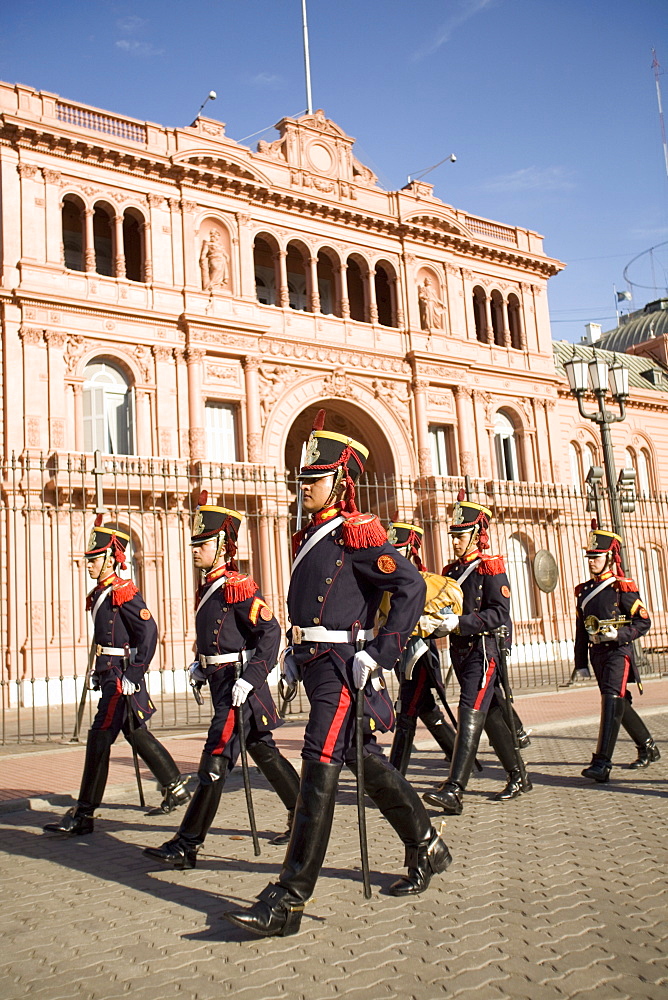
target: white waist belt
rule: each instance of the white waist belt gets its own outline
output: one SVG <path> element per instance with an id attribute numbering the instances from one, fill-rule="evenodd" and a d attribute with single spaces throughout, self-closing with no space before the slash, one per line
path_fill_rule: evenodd
<path id="1" fill-rule="evenodd" d="M 200 654 L 198 658 L 200 666 L 204 667 L 208 665 L 212 665 L 237 662 L 240 660 L 245 664 L 249 662 L 255 654 L 255 648 L 241 651 L 223 654 L 211 655 Z"/>
<path id="2" fill-rule="evenodd" d="M 135 657 L 137 652 L 137 647 L 129 648 L 129 651 L 122 647 L 110 647 L 99 645 L 96 646 L 96 656 L 107 655 L 124 657 L 128 655 Z"/>
<path id="3" fill-rule="evenodd" d="M 304 642 L 315 642 L 352 644 L 354 640 L 352 630 L 329 630 L 321 626 L 303 627 L 292 625 L 292 645 L 298 645 Z M 374 629 L 360 629 L 355 637 L 355 641 L 372 639 L 374 635 Z"/>

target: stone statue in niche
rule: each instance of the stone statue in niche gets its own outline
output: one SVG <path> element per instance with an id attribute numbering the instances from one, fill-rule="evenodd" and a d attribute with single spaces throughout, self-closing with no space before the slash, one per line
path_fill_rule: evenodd
<path id="1" fill-rule="evenodd" d="M 445 305 L 439 297 L 430 277 L 426 276 L 422 285 L 418 287 L 418 298 L 421 328 L 429 333 L 435 329 L 442 329 L 444 325 Z"/>
<path id="2" fill-rule="evenodd" d="M 203 239 L 199 260 L 203 290 L 211 291 L 215 288 L 220 287 L 224 288 L 228 283 L 229 257 L 223 245 L 220 233 L 213 228 L 209 233 L 208 239 Z"/>

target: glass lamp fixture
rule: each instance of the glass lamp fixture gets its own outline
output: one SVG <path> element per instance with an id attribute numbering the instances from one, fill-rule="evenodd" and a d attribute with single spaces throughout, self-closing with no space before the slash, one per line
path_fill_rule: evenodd
<path id="1" fill-rule="evenodd" d="M 589 376 L 592 388 L 595 393 L 600 392 L 604 394 L 608 392 L 608 384 L 609 366 L 607 362 L 595 356 L 588 364 Z"/>
<path id="2" fill-rule="evenodd" d="M 619 361 L 615 360 L 609 369 L 610 383 L 613 396 L 615 400 L 628 398 L 629 392 L 629 369 Z"/>
<path id="3" fill-rule="evenodd" d="M 564 363 L 563 366 L 566 372 L 571 391 L 576 394 L 585 392 L 588 384 L 588 362 L 584 359 L 575 356 Z"/>

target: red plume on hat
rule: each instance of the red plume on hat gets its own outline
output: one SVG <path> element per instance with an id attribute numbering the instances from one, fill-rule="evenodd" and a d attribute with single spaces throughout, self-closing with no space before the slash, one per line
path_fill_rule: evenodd
<path id="1" fill-rule="evenodd" d="M 313 423 L 312 430 L 315 431 L 323 430 L 326 416 L 326 410 L 322 408 L 318 410 Z"/>
<path id="2" fill-rule="evenodd" d="M 96 528 L 101 526 L 103 522 L 103 515 L 102 513 L 98 513 L 95 519 L 94 526 Z"/>
<path id="3" fill-rule="evenodd" d="M 598 527 L 598 523 L 596 518 L 595 517 L 591 519 L 591 529 L 595 531 Z"/>
<path id="4" fill-rule="evenodd" d="M 208 493 L 206 490 L 202 490 L 199 495 L 198 500 L 198 506 L 202 506 L 206 504 L 208 497 Z"/>
<path id="5" fill-rule="evenodd" d="M 464 488 L 461 488 L 458 493 L 457 498 L 457 502 L 461 502 L 466 499 L 466 492 Z"/>

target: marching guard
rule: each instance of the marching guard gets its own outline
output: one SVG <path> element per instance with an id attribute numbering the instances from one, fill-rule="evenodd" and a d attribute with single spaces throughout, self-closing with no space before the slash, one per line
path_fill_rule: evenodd
<path id="1" fill-rule="evenodd" d="M 153 813 L 168 812 L 185 803 L 190 797 L 186 784 L 169 752 L 146 727 L 146 721 L 156 712 L 146 689 L 145 674 L 156 648 L 158 632 L 154 619 L 133 581 L 117 576 L 117 569 L 125 570 L 125 552 L 131 537 L 115 524 L 102 525 L 102 515 L 98 515 L 85 554 L 89 576 L 97 582 L 87 598 L 86 609 L 91 612 L 93 623 L 93 649 L 95 669 L 92 675 L 93 689 L 102 691 L 98 709 L 87 737 L 85 762 L 77 804 L 59 821 L 45 824 L 44 831 L 77 836 L 93 833 L 94 811 L 101 803 L 107 780 L 111 747 L 120 731 L 153 773 L 162 789 L 162 803 Z"/>
<path id="2" fill-rule="evenodd" d="M 465 499 L 465 492 L 460 490 L 453 514 L 453 519 L 449 529 L 456 560 L 443 568 L 442 575 L 451 577 L 461 586 L 463 593 L 463 615 L 447 614 L 434 635 L 449 634 L 451 659 L 460 687 L 458 725 L 449 776 L 438 789 L 423 795 L 424 800 L 451 815 L 460 815 L 463 809 L 463 797 L 474 763 L 483 728 L 495 752 L 507 773 L 507 785 L 494 797 L 495 801 L 507 801 L 532 788 L 530 781 L 523 782 L 513 735 L 506 722 L 499 673 L 501 656 L 506 652 L 498 647 L 501 640 L 491 633 L 500 626 L 510 630 L 510 589 L 502 558 L 484 554 L 489 545 L 487 530 L 493 513 L 488 508 Z M 529 741 L 519 718 L 513 715 L 519 747 Z"/>
<path id="3" fill-rule="evenodd" d="M 444 578 L 428 572 L 419 555 L 424 529 L 416 524 L 396 521 L 388 528 L 388 539 L 401 554 L 414 562 L 427 584 L 427 601 L 417 628 L 418 636 L 423 636 L 426 641 L 421 643 L 422 655 L 414 662 L 407 662 L 410 646 L 402 654 L 396 669 L 400 685 L 399 696 L 396 705 L 396 727 L 389 760 L 405 776 L 411 754 L 418 718 L 423 723 L 443 752 L 447 760 L 451 760 L 456 732 L 447 722 L 434 697 L 435 690 L 442 704 L 447 704 L 438 655 L 433 641 L 428 638 L 441 621 L 438 617 L 432 618 L 430 613 L 449 605 L 450 595 L 443 597 Z"/>
<path id="4" fill-rule="evenodd" d="M 214 713 L 198 769 L 199 784 L 175 836 L 158 848 L 145 848 L 145 854 L 179 870 L 191 869 L 196 866 L 196 858 L 216 815 L 226 777 L 237 761 L 241 748 L 239 733 L 235 723 L 235 709 L 241 709 L 248 752 L 288 810 L 288 829 L 272 841 L 277 844 L 287 844 L 299 787 L 299 777 L 292 764 L 281 755 L 272 737 L 272 730 L 282 725 L 266 679 L 276 663 L 281 635 L 280 626 L 252 578 L 238 571 L 235 559 L 238 534 L 243 514 L 207 502 L 207 492 L 201 491 L 191 541 L 194 565 L 202 572 L 203 579 L 197 594 L 196 626 L 197 660 L 190 668 L 193 687 L 209 684 Z"/>
<path id="5" fill-rule="evenodd" d="M 642 689 L 632 644 L 634 640 L 647 633 L 651 625 L 649 615 L 641 599 L 635 581 L 623 576 L 620 557 L 621 536 L 599 528 L 594 518 L 586 552 L 592 578 L 576 587 L 576 610 L 575 669 L 581 671 L 591 662 L 601 694 L 601 715 L 597 747 L 590 765 L 581 772 L 583 776 L 604 784 L 609 780 L 614 749 L 621 724 L 636 744 L 638 757 L 628 766 L 633 769 L 643 768 L 660 759 L 660 753 L 645 724 L 632 706 L 632 697 L 627 684 L 635 682 Z"/>
<path id="6" fill-rule="evenodd" d="M 344 763 L 357 773 L 355 751 L 355 693 L 363 690 L 364 716 L 362 767 L 364 789 L 403 841 L 408 873 L 389 888 L 392 895 L 407 896 L 424 892 L 434 874 L 444 871 L 452 859 L 447 847 L 433 826 L 421 801 L 406 779 L 387 761 L 377 743 L 375 733 L 392 730 L 394 723 L 393 707 L 382 676 L 382 669 L 393 669 L 424 607 L 425 585 L 416 568 L 391 546 L 377 516 L 356 511 L 354 484 L 362 472 L 369 452 L 362 444 L 344 436 L 323 430 L 325 411 L 318 412 L 300 476 L 304 509 L 312 516 L 308 525 L 294 537 L 294 562 L 288 596 L 291 654 L 283 663 L 287 681 L 300 674 L 311 706 L 305 733 L 300 791 L 289 845 L 278 881 L 267 886 L 250 909 L 224 913 L 229 921 L 260 936 L 286 936 L 298 932 L 305 904 L 311 896 L 324 860 L 331 831 L 339 775 Z M 374 638 L 374 619 L 385 590 L 393 595 L 389 616 Z"/>

